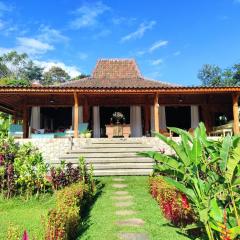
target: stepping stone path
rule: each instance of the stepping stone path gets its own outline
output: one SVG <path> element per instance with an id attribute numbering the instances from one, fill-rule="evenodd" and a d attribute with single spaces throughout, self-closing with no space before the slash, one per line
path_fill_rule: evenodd
<path id="1" fill-rule="evenodd" d="M 144 233 L 119 233 L 119 239 L 124 240 L 149 240 L 148 235 Z"/>
<path id="2" fill-rule="evenodd" d="M 126 188 L 128 186 L 125 184 L 113 184 L 112 186 L 115 188 L 120 188 L 118 189 Z"/>
<path id="3" fill-rule="evenodd" d="M 124 195 L 128 195 L 130 193 L 126 191 L 117 191 L 113 194 L 118 195 L 122 195 L 120 196 Z"/>
<path id="4" fill-rule="evenodd" d="M 143 226 L 145 222 L 141 219 L 135 217 L 137 213 L 136 211 L 127 208 L 132 206 L 133 204 L 134 206 L 133 196 L 130 195 L 128 191 L 122 190 L 120 190 L 128 187 L 128 186 L 125 182 L 125 178 L 113 178 L 113 182 L 112 187 L 116 189 L 117 190 L 113 192 L 112 200 L 113 198 L 113 204 L 116 208 L 116 210 L 115 214 L 120 217 L 122 218 L 115 222 L 119 227 L 124 226 L 136 227 L 138 228 Z M 118 237 L 118 239 L 123 240 L 149 240 L 148 234 L 144 233 L 138 233 L 130 232 L 132 233 L 124 232 L 119 232 Z"/>
<path id="5" fill-rule="evenodd" d="M 131 201 L 127 202 L 116 202 L 115 205 L 117 207 L 128 207 L 133 205 L 133 202 Z"/>

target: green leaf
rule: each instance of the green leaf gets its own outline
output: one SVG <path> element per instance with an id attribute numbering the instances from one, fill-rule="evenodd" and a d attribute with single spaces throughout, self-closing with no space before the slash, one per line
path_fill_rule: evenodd
<path id="1" fill-rule="evenodd" d="M 234 227 L 230 229 L 229 228 L 230 234 L 231 239 L 234 239 L 240 235 L 240 226 L 235 226 L 237 227 Z"/>
<path id="2" fill-rule="evenodd" d="M 183 160 L 183 162 L 185 166 L 189 166 L 190 162 L 190 161 L 184 150 L 182 146 L 178 145 L 175 141 L 170 138 L 168 138 L 161 134 L 157 133 L 156 134 L 156 135 L 159 139 L 163 141 L 172 148 L 173 148 L 176 153 L 179 157 L 182 162 Z"/>
<path id="3" fill-rule="evenodd" d="M 210 212 L 209 214 L 215 221 L 220 222 L 222 223 L 223 221 L 223 209 L 222 209 L 219 207 L 216 199 L 212 199 L 210 202 Z"/>
<path id="4" fill-rule="evenodd" d="M 195 165 L 199 165 L 200 161 L 201 163 L 202 153 L 202 147 L 200 141 L 200 140 L 196 135 L 193 140 L 193 143 L 191 155 L 191 159 Z"/>
<path id="5" fill-rule="evenodd" d="M 188 132 L 179 128 L 172 127 L 168 127 L 168 128 L 170 131 L 175 133 L 182 137 L 185 136 L 188 140 L 188 141 L 192 142 L 193 138 L 191 134 Z"/>
<path id="6" fill-rule="evenodd" d="M 234 172 L 240 161 L 240 146 L 238 146 L 238 147 L 234 149 L 232 154 L 229 158 L 227 162 L 227 169 L 225 173 L 225 177 L 227 181 L 227 182 L 231 183 L 233 179 L 234 173 Z"/>
<path id="7" fill-rule="evenodd" d="M 232 141 L 231 136 L 227 135 L 229 136 L 226 136 L 223 140 L 222 144 L 222 148 L 220 150 L 220 157 L 222 162 L 221 162 L 220 166 L 223 172 L 224 171 L 225 171 L 227 167 L 228 157 L 229 159 L 231 147 L 232 145 Z"/>
<path id="8" fill-rule="evenodd" d="M 186 186 L 179 182 L 168 177 L 163 177 L 165 181 L 169 184 L 173 186 L 183 193 L 187 195 L 189 199 L 197 205 L 198 205 L 197 203 L 198 201 L 196 196 L 193 190 L 191 189 L 186 187 Z"/>
<path id="9" fill-rule="evenodd" d="M 199 213 L 200 221 L 204 223 L 208 222 L 209 219 L 208 210 L 206 207 L 205 209 L 199 210 Z"/>

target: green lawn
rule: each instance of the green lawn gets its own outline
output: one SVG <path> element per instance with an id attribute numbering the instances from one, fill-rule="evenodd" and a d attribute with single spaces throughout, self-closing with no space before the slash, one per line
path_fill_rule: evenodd
<path id="1" fill-rule="evenodd" d="M 151 240 L 158 240 L 162 239 L 167 240 L 183 240 L 190 239 L 177 232 L 179 229 L 169 226 L 161 214 L 159 207 L 156 201 L 152 198 L 148 192 L 148 177 L 123 177 L 127 180 L 123 183 L 128 183 L 128 188 L 126 189 L 134 198 L 134 205 L 125 209 L 135 210 L 139 213 L 135 216 L 141 218 L 145 221 L 144 227 L 122 227 L 116 225 L 115 222 L 118 219 L 125 219 L 129 217 L 119 217 L 117 218 L 115 214 L 116 208 L 113 204 L 112 196 L 114 191 L 111 185 L 113 181 L 111 177 L 104 178 L 98 178 L 105 186 L 102 190 L 102 194 L 97 199 L 90 212 L 85 224 L 85 230 L 78 239 L 85 240 L 107 240 L 109 239 L 114 240 L 118 239 L 116 234 L 121 231 L 130 232 L 143 232 L 148 233 Z"/>
<path id="2" fill-rule="evenodd" d="M 6 233 L 10 222 L 11 223 L 20 228 L 23 233 L 25 228 L 29 232 L 30 238 L 34 236 L 38 240 L 43 239 L 43 230 L 44 228 L 42 222 L 42 216 L 46 216 L 47 212 L 50 208 L 54 207 L 55 202 L 53 196 L 49 195 L 45 195 L 37 199 L 33 197 L 31 200 L 26 201 L 23 199 L 18 198 L 14 198 L 9 200 L 3 199 L 0 198 L 0 239 L 6 239 Z"/>

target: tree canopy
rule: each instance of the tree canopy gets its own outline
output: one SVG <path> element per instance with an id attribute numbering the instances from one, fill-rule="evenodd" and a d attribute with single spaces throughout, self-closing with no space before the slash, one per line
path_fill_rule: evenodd
<path id="1" fill-rule="evenodd" d="M 43 68 L 39 66 L 24 53 L 19 53 L 15 51 L 11 51 L 11 52 L 4 54 L 0 56 L 0 85 L 19 86 L 30 86 L 34 81 L 38 81 L 43 85 L 54 85 L 66 82 L 66 81 L 73 80 L 65 70 L 58 66 L 53 66 L 47 71 Z M 89 75 L 82 74 L 73 79 L 79 79 Z"/>
<path id="2" fill-rule="evenodd" d="M 240 64 L 236 64 L 229 68 L 225 69 L 222 69 L 218 66 L 216 65 L 204 64 L 200 70 L 199 69 L 198 77 L 201 81 L 203 86 L 240 86 Z"/>

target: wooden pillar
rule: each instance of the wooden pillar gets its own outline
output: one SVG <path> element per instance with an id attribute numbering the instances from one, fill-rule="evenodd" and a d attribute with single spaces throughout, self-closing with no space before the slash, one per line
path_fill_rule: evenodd
<path id="1" fill-rule="evenodd" d="M 158 95 L 157 93 L 154 97 L 154 128 L 155 132 L 159 133 L 159 106 L 158 99 Z"/>
<path id="2" fill-rule="evenodd" d="M 24 105 L 23 112 L 23 138 L 27 138 L 28 136 L 29 129 L 28 125 L 28 121 L 29 109 L 25 106 Z"/>
<path id="3" fill-rule="evenodd" d="M 78 130 L 79 114 L 79 108 L 78 99 L 78 95 L 75 91 L 74 94 L 74 138 L 78 138 Z"/>
<path id="4" fill-rule="evenodd" d="M 234 135 L 240 134 L 239 133 L 239 117 L 238 102 L 239 96 L 238 94 L 234 94 L 232 95 L 233 105 L 233 129 Z"/>
<path id="5" fill-rule="evenodd" d="M 150 133 L 150 107 L 149 103 L 146 103 L 144 108 L 145 116 L 144 132 L 146 135 L 147 131 L 149 135 Z"/>
<path id="6" fill-rule="evenodd" d="M 89 107 L 87 98 L 85 96 L 84 100 L 83 111 L 83 122 L 89 122 Z"/>

